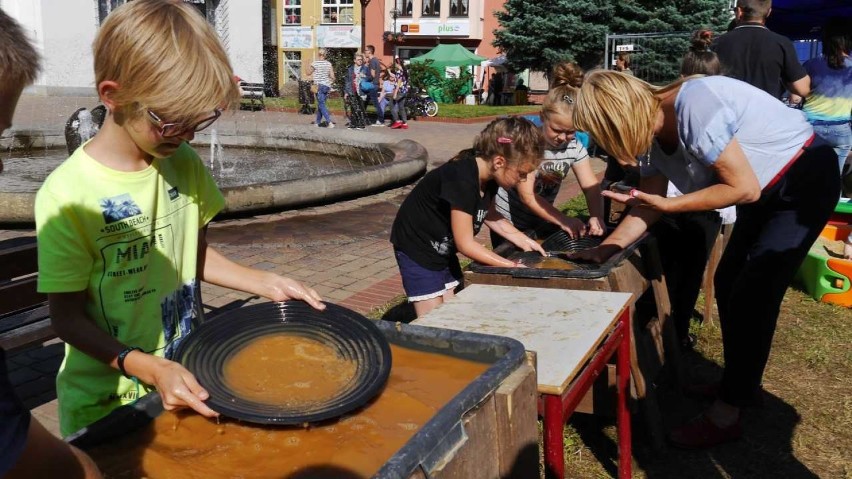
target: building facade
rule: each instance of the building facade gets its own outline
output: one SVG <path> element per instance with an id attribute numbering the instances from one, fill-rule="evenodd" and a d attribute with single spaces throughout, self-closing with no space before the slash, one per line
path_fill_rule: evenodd
<path id="1" fill-rule="evenodd" d="M 497 49 L 491 44 L 494 39 L 493 32 L 498 26 L 494 12 L 501 9 L 503 2 L 499 0 L 371 0 L 367 10 L 366 43 L 376 45 L 377 54 L 385 64 L 389 64 L 396 55 L 404 60 L 423 54 L 440 43 L 458 43 L 479 55 L 488 58 L 492 58 L 498 55 Z M 402 33 L 402 41 L 384 41 L 385 32 Z"/>
<path id="2" fill-rule="evenodd" d="M 276 40 L 278 57 L 279 86 L 307 78 L 307 66 L 317 58 L 316 53 L 320 47 L 342 54 L 349 55 L 360 49 L 362 37 L 361 16 L 361 5 L 359 0 L 277 0 L 278 35 Z"/>
<path id="3" fill-rule="evenodd" d="M 276 95 L 285 84 L 307 78 L 307 67 L 316 57 L 317 48 L 326 48 L 337 54 L 350 55 L 363 47 L 362 43 L 375 45 L 377 56 L 389 66 L 394 55 L 406 59 L 422 54 L 440 43 L 459 43 L 482 57 L 493 58 L 498 52 L 492 45 L 494 29 L 498 27 L 494 12 L 502 7 L 502 0 L 185 0 L 197 8 L 217 30 L 237 76 L 250 83 L 265 83 L 268 95 Z M 96 95 L 91 47 L 100 25 L 110 12 L 128 0 L 0 0 L 0 7 L 19 22 L 29 33 L 43 60 L 42 74 L 28 91 L 48 95 Z M 384 41 L 385 32 L 401 33 L 403 40 Z M 368 4 L 362 17 L 362 1 Z"/>
<path id="4" fill-rule="evenodd" d="M 42 58 L 42 72 L 36 83 L 27 91 L 49 95 L 96 95 L 93 67 L 92 45 L 99 26 L 110 12 L 127 0 L 0 0 L 0 7 L 19 22 L 30 35 Z M 268 80 L 264 70 L 264 45 L 271 42 L 270 35 L 263 34 L 275 30 L 271 20 L 263 22 L 264 13 L 274 8 L 273 0 L 254 1 L 244 0 L 185 0 L 197 8 L 216 29 L 229 56 L 235 73 L 247 81 L 260 83 Z"/>

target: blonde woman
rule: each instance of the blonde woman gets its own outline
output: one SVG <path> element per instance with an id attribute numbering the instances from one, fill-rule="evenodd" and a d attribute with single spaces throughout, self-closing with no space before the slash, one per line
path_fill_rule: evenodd
<path id="1" fill-rule="evenodd" d="M 576 255 L 580 258 L 601 262 L 638 238 L 663 213 L 705 211 L 737 204 L 737 223 L 719 267 L 715 282 L 723 339 L 725 365 L 721 383 L 694 389 L 716 399 L 701 416 L 672 432 L 671 439 L 676 446 L 701 449 L 741 437 L 740 408 L 760 403 L 761 378 L 768 358 L 781 301 L 801 261 L 831 214 L 841 189 L 834 151 L 817 137 L 802 115 L 763 91 L 737 80 L 720 76 L 688 78 L 660 89 L 623 73 L 596 71 L 587 76 L 578 96 L 574 113 L 575 127 L 587 132 L 621 164 L 641 167 L 641 187 L 626 194 L 605 191 L 603 195 L 633 207 L 619 226 L 599 247 Z M 669 179 L 684 195 L 665 197 Z"/>

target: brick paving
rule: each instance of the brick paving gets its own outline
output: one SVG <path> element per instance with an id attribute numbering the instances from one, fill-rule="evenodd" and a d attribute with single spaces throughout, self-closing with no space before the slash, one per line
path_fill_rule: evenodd
<path id="1" fill-rule="evenodd" d="M 388 237 L 393 219 L 399 206 L 413 186 L 409 185 L 361 198 L 297 210 L 214 222 L 208 232 L 208 241 L 224 255 L 242 264 L 292 277 L 312 286 L 328 301 L 365 313 L 383 305 L 404 293 Z M 58 433 L 54 381 L 63 353 L 62 341 L 52 340 L 42 345 L 10 355 L 8 365 L 12 381 L 19 395 L 37 418 L 52 432 Z M 441 164 L 458 151 L 469 146 L 484 124 L 466 124 L 431 122 L 411 122 L 411 129 L 403 130 L 373 127 L 364 131 L 322 130 L 323 135 L 362 135 L 371 141 L 384 142 L 407 138 L 420 142 L 430 153 L 430 168 Z M 21 100 L 14 122 L 17 129 L 62 129 L 66 118 L 77 108 L 95 106 L 95 98 L 25 96 Z M 246 112 L 240 111 L 217 125 L 225 131 L 262 131 L 265 125 L 308 125 L 313 117 L 287 112 Z M 204 283 L 202 290 L 207 317 L 230 309 L 265 300 L 257 297 Z M 561 202 L 578 194 L 579 188 L 573 175 L 568 176 L 556 202 Z M 0 230 L 0 240 L 35 235 L 32 229 Z M 603 171 L 604 162 L 593 160 L 596 171 Z M 487 227 L 477 238 L 487 243 Z"/>

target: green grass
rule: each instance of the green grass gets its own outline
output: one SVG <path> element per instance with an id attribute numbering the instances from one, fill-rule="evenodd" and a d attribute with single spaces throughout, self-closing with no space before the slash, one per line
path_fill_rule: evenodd
<path id="1" fill-rule="evenodd" d="M 474 118 L 501 115 L 533 114 L 540 112 L 540 106 L 533 105 L 525 106 L 499 106 L 495 107 L 484 105 L 439 104 L 439 112 L 436 118 Z M 299 108 L 298 98 L 291 96 L 280 98 L 274 97 L 265 99 L 267 106 L 282 108 Z M 328 109 L 333 110 L 342 111 L 344 106 L 341 98 L 332 98 L 327 101 Z"/>
<path id="2" fill-rule="evenodd" d="M 590 216 L 586 200 L 585 195 L 581 194 L 572 198 L 558 207 L 558 209 L 568 216 L 580 218 L 586 221 Z"/>

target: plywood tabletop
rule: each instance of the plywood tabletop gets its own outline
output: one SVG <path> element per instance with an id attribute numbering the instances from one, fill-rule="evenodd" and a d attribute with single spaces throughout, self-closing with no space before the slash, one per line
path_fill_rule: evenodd
<path id="1" fill-rule="evenodd" d="M 538 392 L 561 395 L 618 320 L 619 314 L 631 304 L 632 294 L 626 293 L 500 286 L 474 284 L 466 288 L 451 300 L 415 321 L 416 325 L 511 337 L 521 342 L 527 350 L 536 352 L 538 367 Z"/>

